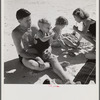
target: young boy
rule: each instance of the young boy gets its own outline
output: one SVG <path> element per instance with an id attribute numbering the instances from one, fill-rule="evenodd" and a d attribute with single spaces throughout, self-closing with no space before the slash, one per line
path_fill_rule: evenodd
<path id="1" fill-rule="evenodd" d="M 67 25 L 68 25 L 68 21 L 65 17 L 61 16 L 59 16 L 56 20 L 55 27 L 53 29 L 54 34 L 55 33 L 53 37 L 52 44 L 53 47 L 60 47 L 60 46 L 65 49 L 67 49 L 69 47 L 74 47 L 76 46 L 67 39 L 65 38 L 67 37 L 61 34 L 63 28 Z"/>

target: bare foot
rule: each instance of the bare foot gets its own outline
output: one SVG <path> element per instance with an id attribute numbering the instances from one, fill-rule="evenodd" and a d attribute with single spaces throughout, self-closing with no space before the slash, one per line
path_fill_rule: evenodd
<path id="1" fill-rule="evenodd" d="M 77 84 L 75 85 L 80 84 L 82 83 L 79 81 L 77 82 L 69 81 L 64 84 L 72 84 L 74 85 Z"/>
<path id="2" fill-rule="evenodd" d="M 66 66 L 67 67 L 71 64 L 69 62 L 65 61 L 61 62 L 60 63 L 64 70 L 66 70 Z"/>
<path id="3" fill-rule="evenodd" d="M 68 81 L 64 84 L 76 84 L 76 83 L 72 81 Z"/>
<path id="4" fill-rule="evenodd" d="M 63 84 L 63 81 L 60 79 L 54 79 L 51 81 L 55 84 Z"/>
<path id="5" fill-rule="evenodd" d="M 39 63 L 39 67 L 42 68 L 46 67 L 45 66 L 44 62 L 40 57 L 36 57 L 37 62 Z"/>

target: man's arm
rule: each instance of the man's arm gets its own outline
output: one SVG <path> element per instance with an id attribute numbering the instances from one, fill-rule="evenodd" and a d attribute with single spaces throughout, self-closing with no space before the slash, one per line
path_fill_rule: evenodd
<path id="1" fill-rule="evenodd" d="M 21 44 L 21 36 L 17 34 L 20 34 L 16 32 L 12 32 L 12 37 L 16 48 L 18 53 L 21 57 L 28 58 L 35 58 L 36 57 L 33 53 L 29 53 L 25 51 L 23 46 Z"/>

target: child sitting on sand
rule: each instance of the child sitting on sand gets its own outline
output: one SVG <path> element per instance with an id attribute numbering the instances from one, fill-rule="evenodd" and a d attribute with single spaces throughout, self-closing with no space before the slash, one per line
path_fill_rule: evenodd
<path id="1" fill-rule="evenodd" d="M 49 53 L 50 55 L 51 51 L 50 40 L 53 36 L 53 35 L 55 35 L 50 32 L 51 26 L 51 24 L 45 19 L 40 19 L 38 22 L 39 30 L 37 34 L 35 36 L 35 45 L 36 43 L 35 48 L 37 48 L 38 52 L 39 52 L 41 57 L 46 60 L 47 59 L 46 55 L 44 58 L 44 54 L 45 54 Z M 49 47 L 50 47 L 50 48 L 49 49 Z"/>
<path id="2" fill-rule="evenodd" d="M 61 34 L 63 28 L 67 25 L 68 25 L 68 20 L 65 18 L 61 16 L 59 16 L 56 20 L 55 27 L 53 29 L 54 34 L 55 33 L 53 37 L 52 44 L 50 44 L 54 47 L 60 47 L 60 46 L 65 49 L 67 49 L 69 47 L 74 47 L 76 46 L 72 44 L 74 43 L 72 43 L 65 38 L 67 37 Z"/>
<path id="3" fill-rule="evenodd" d="M 61 16 L 60 16 L 56 19 L 55 28 L 54 26 L 53 31 L 54 35 L 52 39 L 51 46 L 56 47 L 61 47 L 67 50 L 69 55 L 71 56 L 75 56 L 74 52 L 70 51 L 68 51 L 68 48 L 76 48 L 76 44 L 75 46 L 74 43 L 72 41 L 68 40 L 67 36 L 68 37 L 66 34 L 61 35 L 63 34 L 61 34 L 63 28 L 67 25 L 68 25 L 68 21 L 65 17 Z"/>
<path id="4" fill-rule="evenodd" d="M 67 25 L 68 25 L 68 20 L 65 18 L 61 16 L 56 19 L 55 28 L 54 26 L 53 31 L 54 35 L 52 39 L 53 39 L 51 45 L 55 47 L 60 47 L 61 45 L 65 48 L 64 44 L 65 46 L 65 44 L 62 39 L 61 36 L 62 38 L 61 33 L 62 29 Z"/>
<path id="5" fill-rule="evenodd" d="M 34 36 L 34 41 L 33 39 L 34 43 L 33 49 L 34 47 L 38 52 L 38 56 L 37 54 L 36 60 L 40 65 L 40 67 L 44 66 L 45 62 L 44 64 L 44 60 L 46 62 L 48 58 L 51 54 L 51 52 L 50 39 L 53 35 L 48 31 L 50 31 L 51 25 L 46 19 L 40 19 L 38 22 L 39 29 L 38 31 Z M 32 52 L 32 51 L 33 50 L 29 51 Z"/>

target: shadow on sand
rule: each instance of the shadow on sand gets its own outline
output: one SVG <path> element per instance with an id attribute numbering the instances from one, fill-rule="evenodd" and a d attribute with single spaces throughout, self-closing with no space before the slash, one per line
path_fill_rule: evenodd
<path id="1" fill-rule="evenodd" d="M 33 84 L 39 80 L 39 78 L 43 77 L 45 75 L 49 76 L 51 79 L 59 78 L 52 70 L 52 68 L 50 68 L 46 70 L 40 72 L 38 71 L 33 71 L 27 68 L 22 64 L 20 63 L 18 58 L 11 60 L 4 63 L 4 83 L 7 84 Z M 65 61 L 71 62 L 70 63 L 71 65 L 85 63 L 86 59 L 85 60 L 84 54 L 80 54 L 74 57 L 68 56 L 67 54 L 67 57 L 63 57 L 65 56 L 62 54 L 61 48 L 56 48 L 52 51 L 54 51 L 53 53 L 57 55 L 58 55 L 58 59 L 60 62 Z M 78 65 L 77 67 L 79 67 Z"/>
<path id="2" fill-rule="evenodd" d="M 18 58 L 16 59 L 15 59 L 8 61 L 4 63 L 4 83 L 7 84 L 34 84 L 36 81 L 40 80 L 38 79 L 45 75 L 48 75 L 51 79 L 56 78 L 58 78 L 58 76 L 53 72 L 51 68 L 48 69 L 40 72 L 38 71 L 33 71 L 27 68 L 19 62 Z"/>

